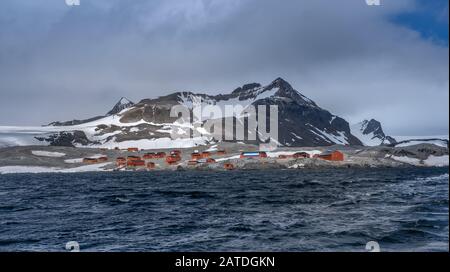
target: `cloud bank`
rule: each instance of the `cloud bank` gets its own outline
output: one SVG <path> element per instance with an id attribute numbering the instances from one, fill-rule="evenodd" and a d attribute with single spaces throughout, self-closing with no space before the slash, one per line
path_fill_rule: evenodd
<path id="1" fill-rule="evenodd" d="M 281 75 L 298 90 L 325 108 L 354 122 L 364 118 L 375 118 L 383 123 L 389 134 L 448 134 L 449 108 L 448 45 L 431 37 L 423 37 L 418 31 L 398 23 L 394 18 L 421 8 L 420 2 L 412 0 L 385 0 L 380 7 L 367 6 L 364 0 L 331 1 L 323 0 L 182 0 L 132 0 L 81 0 L 81 6 L 69 7 L 61 0 L 34 1 L 18 0 L 5 0 L 0 11 L 0 125 L 43 124 L 56 120 L 91 117 L 107 112 L 122 95 L 136 101 L 165 94 L 176 90 L 214 93 L 227 92 L 248 82 L 268 83 Z M 436 17 L 448 24 L 448 17 L 443 16 L 441 10 L 436 10 Z"/>

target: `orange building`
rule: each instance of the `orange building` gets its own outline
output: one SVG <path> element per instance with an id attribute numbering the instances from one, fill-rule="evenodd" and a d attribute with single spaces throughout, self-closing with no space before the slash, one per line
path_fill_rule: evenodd
<path id="1" fill-rule="evenodd" d="M 130 167 L 145 167 L 146 165 L 145 161 L 143 160 L 134 160 L 132 161 L 128 161 L 128 162 L 127 166 Z"/>
<path id="2" fill-rule="evenodd" d="M 165 158 L 166 157 L 166 153 L 164 152 L 158 152 L 157 154 L 156 152 L 156 157 L 154 158 Z"/>
<path id="3" fill-rule="evenodd" d="M 97 159 L 99 163 L 100 162 L 104 162 L 108 161 L 108 157 L 107 156 L 103 156 L 101 157 L 100 157 Z"/>
<path id="4" fill-rule="evenodd" d="M 166 158 L 166 163 L 170 164 L 174 164 L 180 161 L 181 161 L 181 157 L 178 155 L 172 155 L 167 157 Z"/>
<path id="5" fill-rule="evenodd" d="M 319 155 L 318 154 L 318 158 L 325 160 L 332 161 L 344 161 L 344 155 L 342 152 L 338 151 L 327 151 L 325 152 L 324 152 Z"/>
<path id="6" fill-rule="evenodd" d="M 116 165 L 119 166 L 126 166 L 127 162 L 127 161 L 126 159 L 122 157 L 118 157 L 116 160 Z"/>
<path id="7" fill-rule="evenodd" d="M 208 158 L 212 155 L 211 154 L 210 152 L 205 152 L 207 151 L 201 153 L 201 155 L 202 158 Z"/>
<path id="8" fill-rule="evenodd" d="M 233 170 L 234 169 L 234 165 L 230 163 L 225 163 L 224 165 L 224 169 L 229 170 Z"/>
<path id="9" fill-rule="evenodd" d="M 226 153 L 226 151 L 224 150 L 218 150 L 217 153 L 217 155 L 225 155 Z"/>
<path id="10" fill-rule="evenodd" d="M 83 161 L 83 163 L 90 164 L 94 164 L 98 163 L 98 159 L 92 158 L 84 158 Z"/>
<path id="11" fill-rule="evenodd" d="M 191 159 L 194 160 L 198 160 L 202 159 L 202 154 L 197 152 L 195 152 L 191 154 Z"/>
<path id="12" fill-rule="evenodd" d="M 206 161 L 206 163 L 216 163 L 216 160 L 212 158 L 207 158 Z"/>
<path id="13" fill-rule="evenodd" d="M 127 159 L 129 161 L 141 160 L 141 157 L 139 156 L 128 156 Z"/>
<path id="14" fill-rule="evenodd" d="M 157 157 L 156 154 L 157 153 L 147 153 L 143 155 L 143 158 L 144 160 L 153 159 Z"/>
<path id="15" fill-rule="evenodd" d="M 134 147 L 131 147 L 126 149 L 128 150 L 126 151 L 131 152 L 139 152 L 139 149 Z"/>
<path id="16" fill-rule="evenodd" d="M 293 156 L 293 158 L 297 158 L 295 159 L 302 158 L 310 158 L 310 155 L 308 153 L 304 152 L 297 152 L 299 153 L 295 153 Z"/>

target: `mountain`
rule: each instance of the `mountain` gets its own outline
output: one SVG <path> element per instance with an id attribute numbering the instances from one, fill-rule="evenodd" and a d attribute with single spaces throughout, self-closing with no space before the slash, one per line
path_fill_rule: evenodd
<path id="1" fill-rule="evenodd" d="M 135 104 L 123 96 L 109 112 L 105 115 L 93 117 L 88 119 L 80 120 L 76 120 L 66 121 L 62 122 L 58 121 L 50 123 L 49 126 L 70 126 L 79 125 L 96 121 L 101 119 L 107 116 L 114 115 L 120 113 L 121 111 L 131 107 Z"/>
<path id="2" fill-rule="evenodd" d="M 351 126 L 351 133 L 357 137 L 365 146 L 373 146 L 384 145 L 395 144 L 396 140 L 390 136 L 386 136 L 383 130 L 380 122 L 374 119 L 369 120 L 363 120 L 362 122 L 355 124 Z"/>
<path id="3" fill-rule="evenodd" d="M 37 138 L 44 143 L 55 145 L 114 147 L 124 148 L 131 146 L 136 146 L 147 149 L 173 147 L 187 147 L 206 144 L 215 141 L 207 134 L 190 139 L 180 139 L 172 140 L 170 136 L 171 132 L 191 130 L 204 133 L 204 129 L 195 127 L 190 124 L 176 122 L 178 118 L 170 117 L 171 106 L 183 105 L 190 109 L 195 121 L 196 115 L 192 110 L 194 105 L 217 105 L 223 108 L 227 105 L 240 106 L 244 109 L 251 105 L 277 105 L 279 110 L 279 132 L 278 139 L 279 145 L 288 146 L 329 146 L 337 144 L 344 145 L 364 145 L 361 141 L 353 134 L 347 121 L 320 107 L 313 101 L 296 90 L 286 81 L 279 77 L 266 86 L 256 83 L 246 84 L 226 94 L 214 95 L 201 94 L 190 92 L 178 92 L 152 99 L 144 99 L 135 104 L 126 98 L 121 98 L 117 104 L 105 116 L 99 116 L 85 120 L 77 120 L 65 122 L 52 122 L 45 130 L 54 132 Z M 224 119 L 233 118 L 234 127 L 243 120 L 238 115 L 225 115 Z M 248 140 L 244 142 L 256 143 Z"/>
<path id="4" fill-rule="evenodd" d="M 121 111 L 129 108 L 135 105 L 133 102 L 128 99 L 124 97 L 123 96 L 107 114 L 108 115 L 112 115 L 120 113 Z"/>

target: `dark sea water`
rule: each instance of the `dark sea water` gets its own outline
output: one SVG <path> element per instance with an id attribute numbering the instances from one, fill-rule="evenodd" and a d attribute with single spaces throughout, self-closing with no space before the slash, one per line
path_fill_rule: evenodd
<path id="1" fill-rule="evenodd" d="M 65 174 L 24 174 L 0 175 L 0 251 L 65 251 L 66 242 L 78 241 L 81 251 L 365 251 L 365 244 L 370 241 L 378 242 L 382 251 L 449 251 L 449 181 L 448 168 L 410 168 L 404 169 L 271 171 L 191 172 L 95 173 Z"/>

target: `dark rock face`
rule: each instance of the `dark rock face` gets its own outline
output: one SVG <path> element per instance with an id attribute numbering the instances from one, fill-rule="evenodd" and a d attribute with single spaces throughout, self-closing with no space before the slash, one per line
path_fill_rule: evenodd
<path id="1" fill-rule="evenodd" d="M 365 134 L 373 133 L 378 136 L 385 137 L 385 135 L 382 129 L 381 128 L 381 123 L 373 119 L 371 119 L 371 120 L 367 122 L 365 129 L 363 132 Z"/>
<path id="2" fill-rule="evenodd" d="M 51 135 L 46 138 L 36 137 L 39 141 L 43 141 L 48 142 L 50 146 L 58 146 L 75 147 L 75 144 L 83 145 L 94 144 L 96 143 L 94 142 L 89 141 L 86 135 L 83 131 L 74 131 L 72 132 L 64 132 L 56 133 Z"/>
<path id="3" fill-rule="evenodd" d="M 371 135 L 372 139 L 379 139 L 381 143 L 385 144 L 386 145 L 390 144 L 394 144 L 397 142 L 396 141 L 393 137 L 385 135 L 384 130 L 383 132 L 382 126 L 380 122 L 374 119 L 369 120 L 371 121 L 365 120 L 361 123 L 361 131 L 363 135 Z"/>
<path id="4" fill-rule="evenodd" d="M 274 96 L 256 102 L 255 105 L 277 105 L 279 112 L 279 142 L 286 146 L 330 146 L 335 144 L 356 145 L 361 145 L 360 141 L 350 133 L 350 128 L 348 122 L 341 118 L 333 115 L 329 112 L 321 108 L 313 101 L 298 92 L 288 83 L 279 77 L 267 87 L 268 89 L 279 88 Z"/>
<path id="5" fill-rule="evenodd" d="M 382 139 L 386 138 L 386 136 L 382 129 L 381 123 L 378 121 L 374 119 L 369 120 L 371 121 L 364 121 L 366 122 L 366 126 L 364 130 L 363 129 L 363 134 L 368 134 L 373 133 L 374 136 L 378 138 Z"/>
<path id="6" fill-rule="evenodd" d="M 261 84 L 257 83 L 252 83 L 250 84 L 246 84 L 241 87 L 238 88 L 233 91 L 232 94 L 238 94 L 242 92 L 243 91 L 245 91 L 261 87 Z"/>

